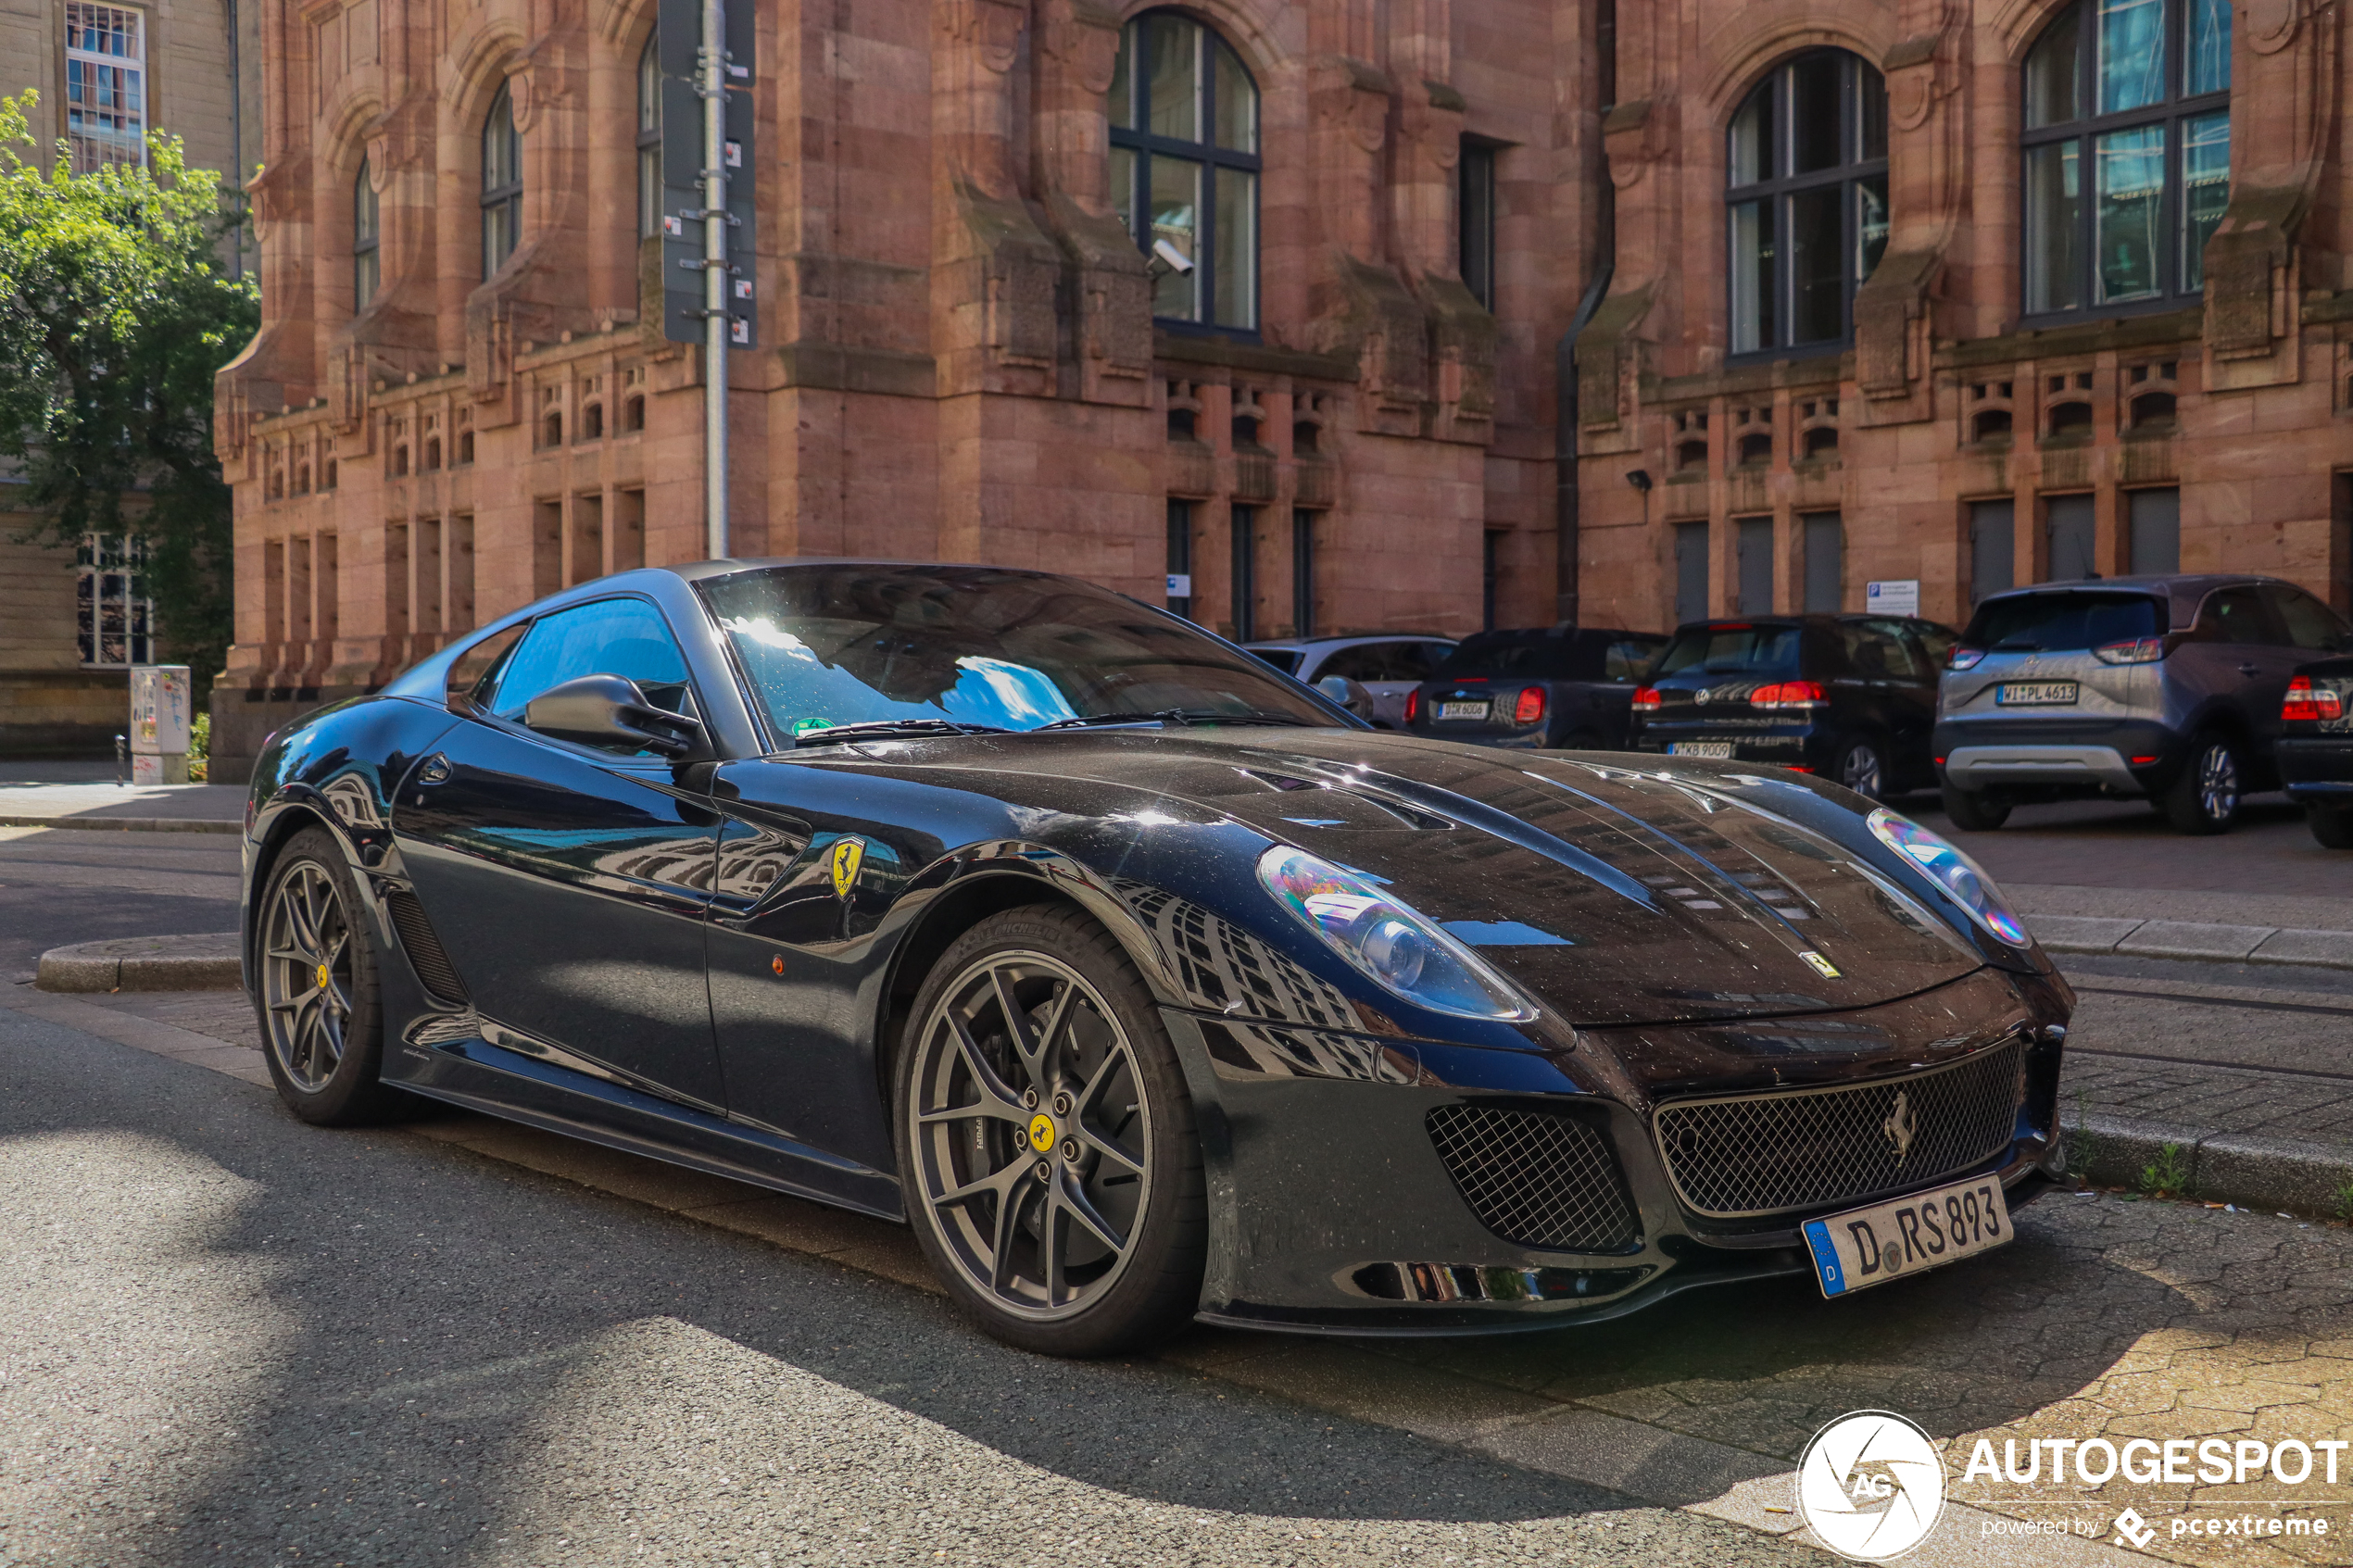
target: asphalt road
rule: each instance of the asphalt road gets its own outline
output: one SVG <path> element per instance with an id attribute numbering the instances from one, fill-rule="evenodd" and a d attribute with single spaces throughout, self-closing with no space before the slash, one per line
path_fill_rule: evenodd
<path id="1" fill-rule="evenodd" d="M 40 953 L 55 946 L 112 937 L 228 931 L 236 928 L 240 840 L 233 834 L 67 831 L 0 826 L 0 984 L 33 973 Z"/>
<path id="2" fill-rule="evenodd" d="M 2000 831 L 1963 834 L 1945 820 L 1933 795 L 1920 794 L 1896 800 L 1895 808 L 1954 839 L 2002 883 L 2309 897 L 2353 898 L 2353 853 L 2323 849 L 2311 838 L 2300 809 L 2278 795 L 2255 796 L 2243 804 L 2241 821 L 2225 834 L 2196 838 L 2177 834 L 2145 801 L 2091 801 L 2019 808 Z"/>
<path id="3" fill-rule="evenodd" d="M 264 1090 L 13 1012 L 0 1015 L 0 1562 L 27 1564 L 817 1562 L 1023 1565 L 1439 1562 L 1784 1564 L 1821 1560 L 1792 1545 L 1160 1365 L 1056 1363 L 1009 1351 L 972 1333 L 933 1297 L 396 1133 L 324 1133 L 294 1122 Z"/>

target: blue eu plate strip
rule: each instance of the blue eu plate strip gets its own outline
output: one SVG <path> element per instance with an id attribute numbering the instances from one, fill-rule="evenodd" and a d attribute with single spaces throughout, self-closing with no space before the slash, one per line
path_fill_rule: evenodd
<path id="1" fill-rule="evenodd" d="M 1814 1258 L 1825 1297 L 1845 1293 L 1846 1286 L 1840 1262 L 1826 1223 L 1817 1220 L 1805 1223 L 1803 1233 Z"/>

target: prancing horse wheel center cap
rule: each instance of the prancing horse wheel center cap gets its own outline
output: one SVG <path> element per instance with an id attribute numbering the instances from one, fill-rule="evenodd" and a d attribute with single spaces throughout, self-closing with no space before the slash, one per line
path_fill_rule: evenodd
<path id="1" fill-rule="evenodd" d="M 331 972 L 328 965 L 322 963 L 318 965 L 316 973 L 319 987 L 323 990 L 328 987 L 331 983 Z"/>
<path id="2" fill-rule="evenodd" d="M 1042 1111 L 1034 1115 L 1028 1125 L 1027 1132 L 1032 1148 L 1042 1153 L 1051 1150 L 1054 1146 L 1057 1135 L 1056 1124 L 1051 1116 Z"/>

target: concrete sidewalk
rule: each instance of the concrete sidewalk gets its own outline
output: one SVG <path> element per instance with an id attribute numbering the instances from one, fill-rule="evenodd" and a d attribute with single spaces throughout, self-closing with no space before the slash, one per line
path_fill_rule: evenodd
<path id="1" fill-rule="evenodd" d="M 2276 964 L 2353 970 L 2353 899 L 2120 889 L 2012 883 L 2004 886 L 2040 943 L 2054 953 L 2110 955 L 2201 962 Z M 2347 858 L 2347 884 L 2353 889 L 2353 857 Z"/>
<path id="2" fill-rule="evenodd" d="M 0 826 L 36 826 L 89 830 L 117 830 L 233 834 L 241 829 L 246 791 L 241 786 L 210 784 L 121 786 L 109 783 L 0 783 Z"/>

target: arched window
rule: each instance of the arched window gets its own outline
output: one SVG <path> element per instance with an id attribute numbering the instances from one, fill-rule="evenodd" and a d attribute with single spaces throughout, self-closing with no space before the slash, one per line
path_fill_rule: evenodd
<path id="1" fill-rule="evenodd" d="M 1165 320 L 1253 332 L 1258 324 L 1259 97 L 1242 61 L 1226 42 L 1190 19 L 1172 12 L 1149 12 L 1126 25 L 1109 96 L 1111 191 L 1123 220 L 1152 261 L 1155 316 Z"/>
<path id="2" fill-rule="evenodd" d="M 354 180 L 352 259 L 355 314 L 367 308 L 380 283 L 380 214 L 378 194 L 372 187 L 370 164 L 364 156 Z"/>
<path id="3" fill-rule="evenodd" d="M 1874 270 L 1888 236 L 1886 107 L 1883 79 L 1870 65 L 1845 51 L 1824 49 L 1805 53 L 1775 68 L 1744 100 L 1731 121 L 1728 148 L 1731 352 L 1740 354 L 1838 345 L 1849 336 L 1853 291 Z"/>
<path id="4" fill-rule="evenodd" d="M 481 185 L 483 276 L 487 281 L 513 253 L 519 241 L 522 210 L 522 181 L 520 135 L 515 127 L 510 91 L 502 83 L 485 119 L 482 136 Z"/>
<path id="5" fill-rule="evenodd" d="M 662 196 L 661 81 L 656 39 L 649 36 L 641 53 L 637 69 L 637 98 L 636 134 L 639 235 L 643 237 L 659 234 Z"/>
<path id="6" fill-rule="evenodd" d="M 2047 26 L 2026 57 L 2023 85 L 2023 311 L 2030 317 L 2133 307 L 2165 307 L 2203 291 L 2202 252 L 2228 204 L 2231 5 L 2225 0 L 2077 0 Z"/>

